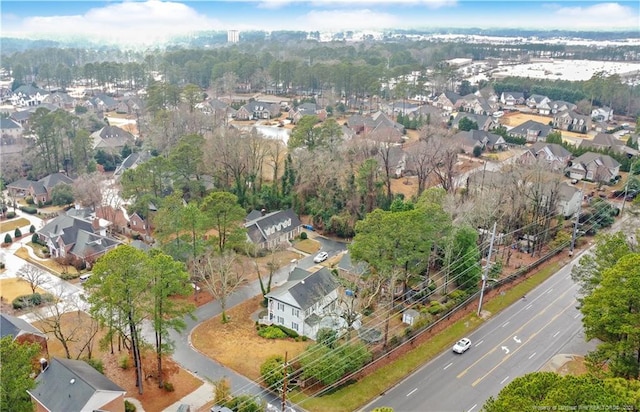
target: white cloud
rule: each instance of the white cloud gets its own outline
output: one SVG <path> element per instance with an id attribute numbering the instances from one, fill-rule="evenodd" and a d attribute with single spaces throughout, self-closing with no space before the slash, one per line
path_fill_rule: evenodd
<path id="1" fill-rule="evenodd" d="M 299 29 L 332 30 L 342 30 L 347 29 L 351 30 L 366 29 L 382 29 L 394 27 L 398 27 L 401 23 L 400 19 L 396 16 L 386 13 L 381 13 L 367 9 L 353 10 L 341 10 L 328 10 L 324 11 L 314 10 L 301 17 L 297 24 Z"/>
<path id="2" fill-rule="evenodd" d="M 40 37 L 44 35 L 59 36 L 85 36 L 89 38 L 98 38 L 104 41 L 116 42 L 126 44 L 149 44 L 167 39 L 171 36 L 189 33 L 200 30 L 210 30 L 223 29 L 219 21 L 197 13 L 193 8 L 181 3 L 150 0 L 145 2 L 127 2 L 110 4 L 104 7 L 92 9 L 82 15 L 31 17 L 24 19 L 21 23 L 12 25 L 11 34 L 20 34 L 25 37 Z"/>
<path id="3" fill-rule="evenodd" d="M 599 30 L 602 29 L 627 28 L 633 28 L 637 29 L 640 22 L 640 17 L 637 11 L 630 7 L 622 5 L 618 3 L 600 3 L 587 6 L 582 6 L 558 7 L 554 10 L 551 23 L 558 27 L 563 27 L 588 30 L 589 29 Z"/>
<path id="4" fill-rule="evenodd" d="M 459 0 L 264 0 L 260 3 L 260 7 L 272 9 L 280 8 L 295 3 L 302 3 L 307 4 L 313 7 L 354 7 L 392 6 L 395 5 L 401 6 L 406 5 L 412 6 L 421 5 L 434 9 L 443 7 L 456 5 Z M 252 0 L 236 0 L 239 1 L 254 1 Z"/>

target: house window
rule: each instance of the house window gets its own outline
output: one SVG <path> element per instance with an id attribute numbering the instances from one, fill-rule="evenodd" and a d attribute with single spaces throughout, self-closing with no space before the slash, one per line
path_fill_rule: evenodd
<path id="1" fill-rule="evenodd" d="M 134 220 L 132 221 L 134 226 L 136 226 L 137 222 Z"/>
<path id="2" fill-rule="evenodd" d="M 300 313 L 298 309 L 292 308 L 292 315 L 295 317 L 299 317 L 299 313 Z"/>
<path id="3" fill-rule="evenodd" d="M 294 322 L 292 322 L 292 329 L 296 331 L 300 330 L 298 328 L 298 324 Z"/>
<path id="4" fill-rule="evenodd" d="M 277 307 L 278 311 L 284 311 L 285 309 L 285 307 L 283 303 L 279 302 L 278 301 Z"/>
<path id="5" fill-rule="evenodd" d="M 277 318 L 277 323 L 280 324 L 284 324 L 284 318 L 279 316 Z"/>

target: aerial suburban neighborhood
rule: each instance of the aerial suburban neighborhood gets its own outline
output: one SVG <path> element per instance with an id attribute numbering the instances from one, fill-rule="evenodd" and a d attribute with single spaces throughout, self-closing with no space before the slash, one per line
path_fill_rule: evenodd
<path id="1" fill-rule="evenodd" d="M 148 2 L 102 4 L 75 16 L 57 15 L 80 32 L 93 20 L 95 34 L 34 40 L 38 29 L 3 28 L 0 73 L 0 291 L 1 385 L 0 411 L 419 411 L 511 411 L 560 407 L 640 410 L 637 316 L 640 306 L 640 217 L 640 39 L 637 30 L 601 30 L 450 29 L 449 35 L 434 29 L 350 29 L 222 30 L 206 13 L 237 5 Z M 93 43 L 98 27 L 93 14 L 115 12 L 139 17 L 164 12 L 175 25 L 162 40 L 131 33 L 128 28 Z M 28 20 L 33 12 L 12 3 L 7 11 Z M 281 13 L 323 6 L 300 1 Z M 638 5 L 622 2 L 622 15 L 638 12 Z M 407 5 L 407 10 L 431 10 L 429 5 Z M 256 15 L 265 10 L 247 2 Z M 372 12 L 353 9 L 358 17 Z"/>

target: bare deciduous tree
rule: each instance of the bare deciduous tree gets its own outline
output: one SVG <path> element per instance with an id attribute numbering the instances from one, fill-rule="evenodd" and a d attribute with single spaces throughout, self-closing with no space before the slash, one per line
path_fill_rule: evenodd
<path id="1" fill-rule="evenodd" d="M 47 283 L 48 279 L 46 272 L 33 265 L 29 264 L 24 264 L 19 270 L 19 275 L 21 279 L 29 283 L 32 293 L 35 294 L 37 288 Z"/>
<path id="2" fill-rule="evenodd" d="M 246 280 L 243 268 L 238 264 L 236 256 L 234 252 L 226 251 L 221 254 L 208 253 L 200 258 L 200 263 L 195 268 L 197 276 L 206 290 L 210 292 L 214 298 L 218 301 L 221 307 L 222 317 L 222 323 L 227 323 L 229 320 L 226 314 L 227 298 L 236 290 L 244 284 Z"/>
<path id="3" fill-rule="evenodd" d="M 100 173 L 96 172 L 94 173 L 81 175 L 73 182 L 73 190 L 74 200 L 82 206 L 94 208 L 103 204 L 103 193 L 105 178 Z"/>
<path id="4" fill-rule="evenodd" d="M 65 355 L 69 360 L 73 357 L 78 360 L 82 355 L 86 353 L 87 357 L 91 359 L 95 338 L 99 330 L 98 322 L 81 310 L 79 303 L 73 296 L 65 296 L 61 288 L 54 294 L 55 298 L 52 304 L 35 313 L 39 321 L 41 330 L 45 333 L 52 334 L 60 343 L 65 351 Z"/>

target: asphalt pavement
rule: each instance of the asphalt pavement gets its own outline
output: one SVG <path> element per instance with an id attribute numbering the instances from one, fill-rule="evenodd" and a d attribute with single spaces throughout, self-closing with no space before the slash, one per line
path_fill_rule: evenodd
<path id="1" fill-rule="evenodd" d="M 471 348 L 463 354 L 459 355 L 447 350 L 363 409 L 367 411 L 379 406 L 391 406 L 396 412 L 425 410 L 434 411 L 478 411 L 489 397 L 498 395 L 499 391 L 516 377 L 543 369 L 554 356 L 562 353 L 585 354 L 594 347 L 594 343 L 587 343 L 582 332 L 581 314 L 577 308 L 578 287 L 570 277 L 571 268 L 580 258 L 576 257 L 573 261 L 512 306 L 496 315 L 468 336 L 472 342 Z"/>

